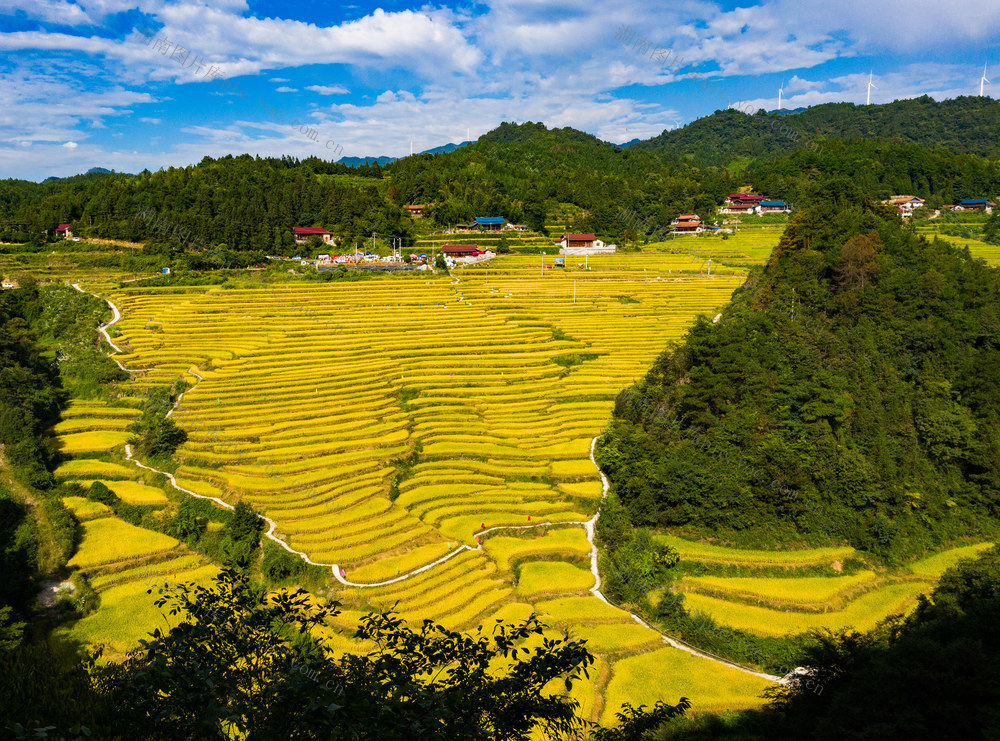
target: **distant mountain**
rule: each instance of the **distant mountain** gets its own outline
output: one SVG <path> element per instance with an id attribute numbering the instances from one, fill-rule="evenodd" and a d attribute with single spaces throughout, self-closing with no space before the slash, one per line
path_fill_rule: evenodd
<path id="1" fill-rule="evenodd" d="M 973 154 L 993 159 L 1000 159 L 1000 102 L 990 98 L 965 96 L 938 102 L 927 96 L 883 105 L 858 106 L 851 103 L 832 103 L 808 108 L 799 112 L 785 111 L 748 115 L 733 109 L 721 111 L 697 120 L 678 130 L 665 131 L 658 136 L 634 145 L 630 148 L 685 157 L 695 165 L 740 166 L 740 160 L 773 159 L 816 143 L 814 149 L 832 139 L 870 139 L 916 144 L 930 148 L 944 149 L 957 154 Z"/>
<path id="2" fill-rule="evenodd" d="M 631 146 L 638 143 L 643 140 L 638 138 L 634 138 L 627 142 L 615 145 L 616 146 L 623 149 Z"/>
<path id="3" fill-rule="evenodd" d="M 459 143 L 451 143 L 423 151 L 419 154 L 437 154 L 450 152 L 470 144 L 472 142 L 466 141 Z"/>
<path id="4" fill-rule="evenodd" d="M 112 170 L 100 167 L 93 167 L 86 171 L 86 173 L 63 177 L 51 176 L 41 181 L 41 183 L 67 182 L 84 180 L 102 176 L 115 174 L 120 175 L 128 173 L 117 173 Z"/>
<path id="5" fill-rule="evenodd" d="M 337 164 L 343 164 L 352 167 L 356 167 L 366 164 L 370 165 L 376 163 L 383 166 L 396 161 L 400 158 L 385 156 L 380 156 L 376 157 L 343 157 L 337 160 Z M 461 143 L 450 143 L 443 145 L 417 153 L 418 154 L 436 154 L 452 152 L 471 143 L 466 141 Z"/>

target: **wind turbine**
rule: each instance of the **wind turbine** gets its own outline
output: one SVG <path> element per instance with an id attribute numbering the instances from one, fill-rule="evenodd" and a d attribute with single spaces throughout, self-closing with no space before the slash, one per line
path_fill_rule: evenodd
<path id="1" fill-rule="evenodd" d="M 780 87 L 779 86 L 778 105 L 778 109 L 780 112 L 782 105 L 782 101 L 783 87 L 784 81 L 782 81 L 782 83 Z"/>
<path id="2" fill-rule="evenodd" d="M 873 74 L 871 70 L 869 78 L 867 94 L 866 105 L 870 105 L 870 93 L 872 88 L 879 89 L 872 83 Z"/>
<path id="3" fill-rule="evenodd" d="M 980 97 L 984 97 L 984 84 L 991 82 L 986 77 L 987 64 L 984 64 L 984 69 L 983 74 L 981 78 L 980 85 L 980 94 L 979 92 Z"/>

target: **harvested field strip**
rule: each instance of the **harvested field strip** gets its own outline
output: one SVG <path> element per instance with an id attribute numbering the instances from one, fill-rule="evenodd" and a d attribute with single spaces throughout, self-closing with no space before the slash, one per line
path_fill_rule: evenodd
<path id="1" fill-rule="evenodd" d="M 155 505 L 166 504 L 168 500 L 165 492 L 161 489 L 132 481 L 108 480 L 101 480 L 108 488 L 128 504 L 139 505 Z M 77 482 L 86 488 L 93 482 L 90 480 L 82 480 Z"/>
<path id="2" fill-rule="evenodd" d="M 881 620 L 893 614 L 906 612 L 913 605 L 918 594 L 929 592 L 933 585 L 926 582 L 906 582 L 899 584 L 892 584 L 862 595 L 851 602 L 843 610 L 820 613 L 789 612 L 730 602 L 694 593 L 687 593 L 685 603 L 688 608 L 704 612 L 723 624 L 762 635 L 777 636 L 800 633 L 815 628 L 829 628 L 833 630 L 850 627 L 860 630 L 870 630 Z"/>
<path id="3" fill-rule="evenodd" d="M 542 595 L 563 593 L 586 592 L 594 585 L 594 578 L 590 571 L 564 562 L 531 562 L 521 565 L 521 575 L 517 587 L 517 593 L 528 600 Z"/>
<path id="4" fill-rule="evenodd" d="M 614 713 L 624 702 L 653 706 L 658 699 L 674 705 L 682 697 L 688 697 L 692 703 L 692 713 L 718 712 L 759 707 L 763 704 L 762 692 L 774 685 L 765 680 L 667 646 L 659 650 L 622 659 L 614 663 L 610 680 L 605 691 L 605 700 L 601 723 L 612 726 L 616 721 Z"/>
<path id="5" fill-rule="evenodd" d="M 744 601 L 765 603 L 777 607 L 784 606 L 805 609 L 820 609 L 836 605 L 842 606 L 845 598 L 861 589 L 875 587 L 878 580 L 874 571 L 863 571 L 853 575 L 837 577 L 759 578 L 723 577 L 686 577 L 674 586 L 685 592 L 698 592 L 713 596 Z"/>
<path id="6" fill-rule="evenodd" d="M 772 551 L 730 548 L 692 541 L 668 535 L 656 534 L 655 540 L 670 546 L 679 552 L 683 560 L 769 566 L 789 566 L 829 564 L 835 561 L 853 557 L 857 552 L 849 546 L 820 548 L 798 551 Z"/>
<path id="7" fill-rule="evenodd" d="M 127 559 L 142 557 L 177 549 L 181 546 L 180 542 L 171 537 L 134 526 L 114 517 L 105 517 L 83 523 L 83 540 L 77 552 L 68 562 L 69 567 L 85 569 Z"/>
<path id="8" fill-rule="evenodd" d="M 539 537 L 518 537 L 490 536 L 485 540 L 484 547 L 488 555 L 494 560 L 501 571 L 508 571 L 512 561 L 530 556 L 546 556 L 567 554 L 589 556 L 590 545 L 582 528 L 577 527 L 556 528 Z"/>
<path id="9" fill-rule="evenodd" d="M 60 465 L 54 472 L 55 476 L 60 479 L 75 478 L 112 478 L 121 479 L 135 477 L 134 469 L 130 469 L 120 464 L 98 460 L 81 458 L 70 460 Z"/>
<path id="10" fill-rule="evenodd" d="M 909 565 L 909 570 L 920 576 L 938 578 L 949 568 L 966 558 L 973 558 L 983 551 L 993 546 L 993 543 L 983 543 L 972 545 L 964 546 L 944 551 L 925 558 Z"/>

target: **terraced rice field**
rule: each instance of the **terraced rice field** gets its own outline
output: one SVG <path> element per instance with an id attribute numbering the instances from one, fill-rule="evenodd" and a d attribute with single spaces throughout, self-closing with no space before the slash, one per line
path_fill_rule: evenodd
<path id="1" fill-rule="evenodd" d="M 122 655 L 137 645 L 139 640 L 155 627 L 164 629 L 177 623 L 177 618 L 169 616 L 169 611 L 156 608 L 154 601 L 164 583 L 188 582 L 206 585 L 218 571 L 218 567 L 206 562 L 200 555 L 189 555 L 179 552 L 158 561 L 129 569 L 91 577 L 90 582 L 98 594 L 99 604 L 97 610 L 78 621 L 70 628 L 61 628 L 60 632 L 77 640 L 106 648 L 105 660 Z M 152 596 L 145 593 L 152 588 Z"/>
<path id="2" fill-rule="evenodd" d="M 594 717 L 609 718 L 622 699 L 650 702 L 653 690 L 670 701 L 687 694 L 699 709 L 751 707 L 767 682 L 666 646 L 657 634 L 589 594 L 594 579 L 584 565 L 590 552 L 581 528 L 550 527 L 545 533 L 507 529 L 476 538 L 483 529 L 587 521 L 596 510 L 602 487 L 588 456 L 591 439 L 605 426 L 617 391 L 642 375 L 669 340 L 678 338 L 698 313 L 715 314 L 742 280 L 741 270 L 714 266 L 710 277 L 688 256 L 645 254 L 590 257 L 587 271 L 568 258 L 569 268 L 542 267 L 539 258 L 510 257 L 455 271 L 455 281 L 440 276 L 335 284 L 299 284 L 257 288 L 127 288 L 108 295 L 123 311 L 120 360 L 138 373 L 130 385 L 139 392 L 184 379 L 192 384 L 172 417 L 190 436 L 178 452 L 177 482 L 193 491 L 233 503 L 242 496 L 277 523 L 277 535 L 319 563 L 335 563 L 349 581 L 365 585 L 391 580 L 456 553 L 431 569 L 383 586 L 348 586 L 335 595 L 347 607 L 338 624 L 349 628 L 366 609 L 394 606 L 408 620 L 432 619 L 459 631 L 536 609 L 553 624 L 592 641 L 603 668 L 591 682 L 574 690 Z M 750 552 L 692 543 L 683 550 L 684 559 L 783 566 L 823 563 L 852 556 L 849 547 L 803 553 Z M 121 485 L 135 481 L 138 469 L 121 459 L 114 439 L 102 452 L 87 446 L 56 472 L 62 478 Z M 109 424 L 106 429 L 66 430 L 63 436 L 121 434 Z M 913 595 L 873 591 L 894 608 Z M 99 568 L 109 554 L 81 556 L 80 567 Z M 103 625 L 95 620 L 81 627 L 89 640 L 97 640 Z M 337 650 L 359 650 L 346 636 L 337 634 Z M 102 419 L 95 406 L 69 419 Z M 128 419 L 117 407 L 108 407 L 107 420 Z M 930 580 L 901 586 L 925 589 Z M 119 598 L 108 585 L 108 605 Z M 116 464 L 92 457 L 111 454 Z M 719 599 L 723 606 L 751 607 Z"/>
<path id="3" fill-rule="evenodd" d="M 172 418 L 190 434 L 177 455 L 179 485 L 232 502 L 243 496 L 278 523 L 278 535 L 319 562 L 339 564 L 350 581 L 366 584 L 389 580 L 455 552 L 461 544 L 476 547 L 475 533 L 490 527 L 585 521 L 593 515 L 602 492 L 589 457 L 590 440 L 604 428 L 616 393 L 645 371 L 670 339 L 678 338 L 698 313 L 715 314 L 742 280 L 737 269 L 706 276 L 686 255 L 640 255 L 590 257 L 589 270 L 542 268 L 539 259 L 511 257 L 455 272 L 456 282 L 442 276 L 427 279 L 253 288 L 124 289 L 108 295 L 123 312 L 120 359 L 131 369 L 147 369 L 131 382 L 137 392 L 185 379 L 192 384 Z M 504 530 L 483 537 L 482 550 L 466 551 L 423 573 L 385 587 L 342 589 L 337 596 L 347 607 L 345 625 L 367 608 L 394 606 L 409 620 L 428 618 L 465 631 L 501 615 L 529 613 L 536 601 L 572 594 L 592 603 L 588 544 L 581 527 L 553 528 L 545 534 Z M 655 632 L 637 625 L 624 612 L 610 608 L 622 632 L 603 627 L 589 631 L 606 663 L 606 675 L 586 692 L 595 719 L 604 707 L 601 695 L 618 658 L 665 645 Z M 135 467 L 116 458 L 126 473 L 84 451 L 57 472 L 69 480 L 105 480 L 109 485 L 135 478 Z M 587 626 L 585 615 L 564 617 L 566 625 Z M 515 586 L 512 568 L 519 563 L 521 580 Z"/>
<path id="4" fill-rule="evenodd" d="M 869 629 L 891 614 L 906 613 L 915 603 L 918 595 L 929 592 L 945 569 L 990 547 L 990 543 L 960 546 L 934 554 L 900 569 L 876 571 L 860 570 L 853 574 L 837 575 L 841 560 L 859 556 L 851 548 L 819 548 L 807 550 L 780 552 L 727 548 L 659 534 L 656 538 L 680 551 L 684 561 L 711 565 L 724 564 L 771 570 L 757 577 L 685 576 L 674 581 L 674 589 L 684 593 L 686 608 L 707 614 L 719 623 L 765 636 L 784 636 L 819 628 L 835 629 L 853 627 L 860 630 Z M 827 566 L 830 576 L 773 576 L 773 569 L 796 569 L 805 566 Z"/>
<path id="5" fill-rule="evenodd" d="M 896 613 L 904 613 L 915 604 L 917 595 L 928 592 L 934 585 L 929 582 L 904 582 L 884 586 L 877 590 L 865 593 L 850 602 L 844 609 L 821 613 L 772 609 L 739 603 L 695 593 L 687 593 L 685 603 L 688 608 L 706 613 L 721 623 L 756 634 L 770 636 L 781 636 L 805 632 L 815 628 L 835 629 L 853 627 L 859 630 L 871 629 L 884 618 Z"/>
<path id="6" fill-rule="evenodd" d="M 824 564 L 856 556 L 857 552 L 850 546 L 821 548 L 793 551 L 781 551 L 731 548 L 698 542 L 674 536 L 660 534 L 655 536 L 656 540 L 669 546 L 678 552 L 683 560 L 755 566 L 802 566 Z"/>

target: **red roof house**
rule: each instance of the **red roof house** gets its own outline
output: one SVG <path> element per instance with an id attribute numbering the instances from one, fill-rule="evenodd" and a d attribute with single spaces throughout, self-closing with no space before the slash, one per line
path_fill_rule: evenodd
<path id="1" fill-rule="evenodd" d="M 292 229 L 297 245 L 307 242 L 310 236 L 318 236 L 326 243 L 331 242 L 331 233 L 321 227 L 295 227 Z"/>
<path id="2" fill-rule="evenodd" d="M 477 244 L 447 244 L 442 246 L 442 251 L 445 255 L 453 257 L 459 257 L 474 256 L 482 254 Z"/>
<path id="3" fill-rule="evenodd" d="M 705 230 L 699 216 L 695 214 L 680 214 L 676 219 L 672 221 L 673 233 L 684 233 L 699 232 Z"/>

